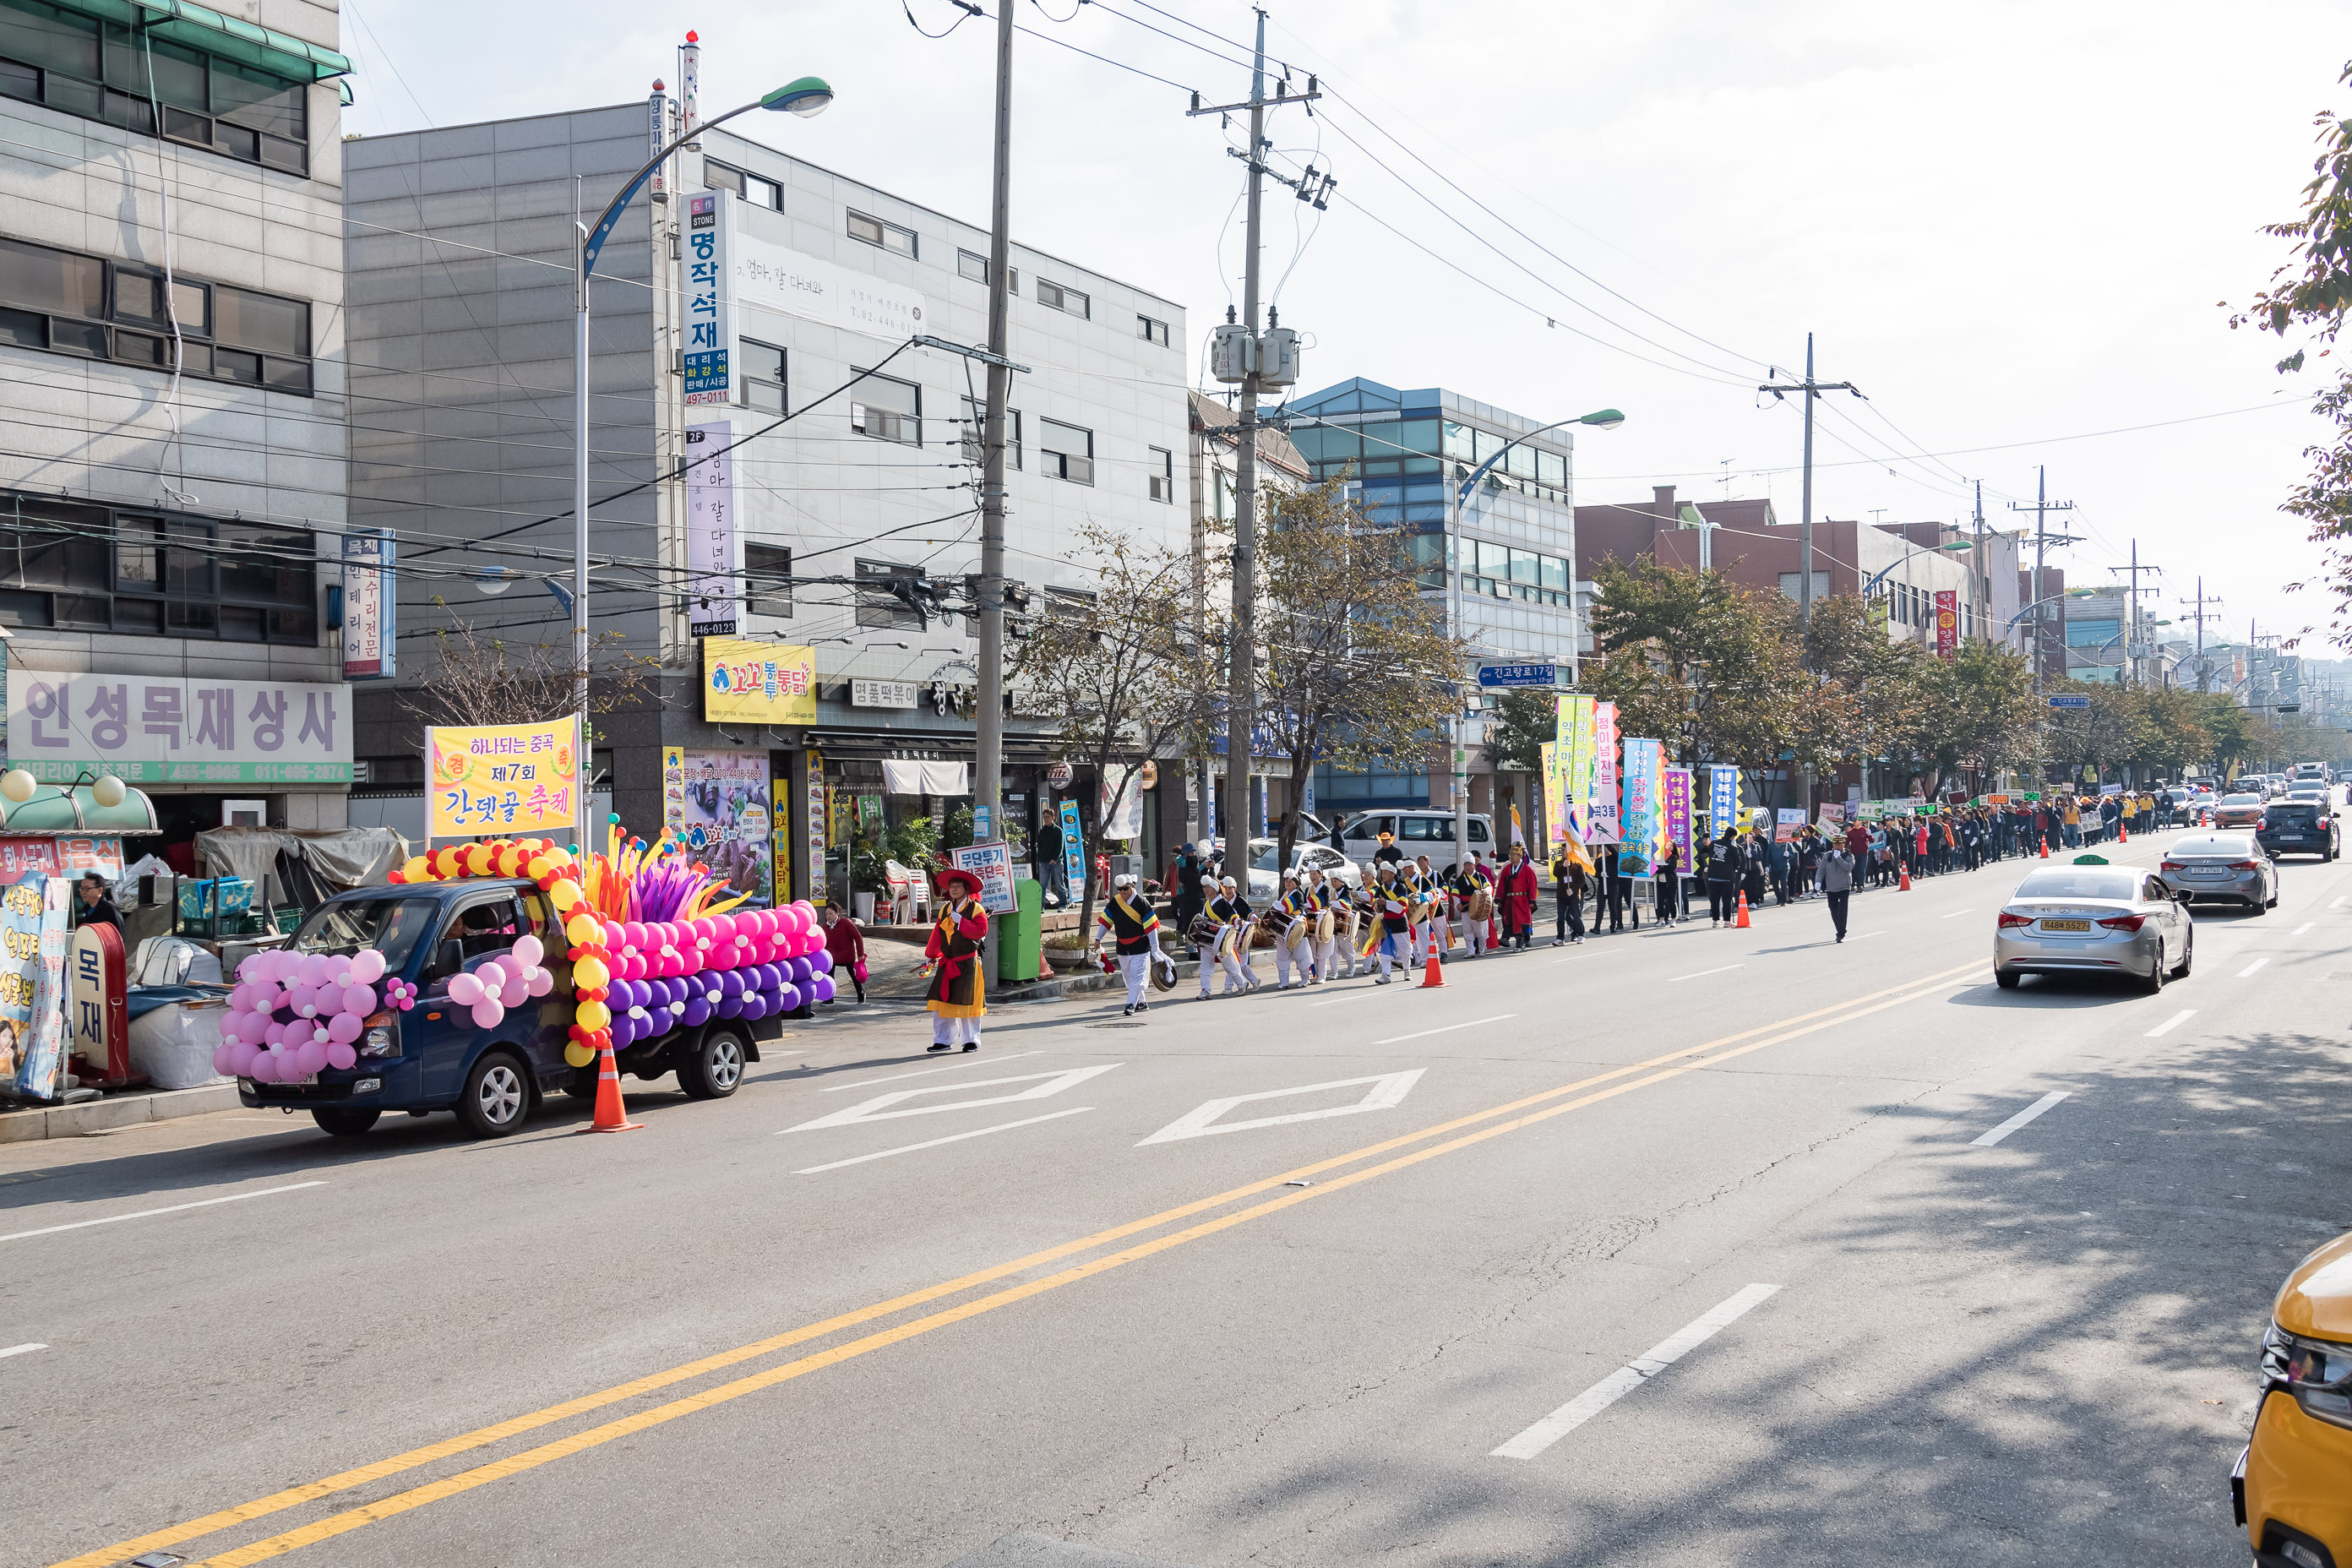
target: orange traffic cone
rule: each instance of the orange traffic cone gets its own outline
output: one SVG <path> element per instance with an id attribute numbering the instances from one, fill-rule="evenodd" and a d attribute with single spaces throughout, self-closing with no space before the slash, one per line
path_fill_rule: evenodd
<path id="1" fill-rule="evenodd" d="M 1733 923 L 1734 929 L 1751 929 L 1751 924 L 1748 905 L 1743 889 L 1739 892 L 1736 918 Z"/>
<path id="2" fill-rule="evenodd" d="M 2118 824 L 2119 829 L 2119 843 L 2129 843 L 2128 822 L 2123 822 Z"/>
<path id="3" fill-rule="evenodd" d="M 2051 858 L 2046 835 L 2040 839 L 2040 858 Z"/>
<path id="4" fill-rule="evenodd" d="M 1912 882 L 1908 866 L 1904 866 L 1901 870 L 1901 878 L 1898 891 L 1904 891 L 1912 890 Z"/>
<path id="5" fill-rule="evenodd" d="M 599 1131 L 616 1131 L 640 1129 L 644 1124 L 628 1121 L 622 1098 L 615 1059 L 608 1044 L 600 1052 L 599 1073 L 592 1130 Z"/>
<path id="6" fill-rule="evenodd" d="M 1443 978 L 1441 958 L 1433 944 L 1427 953 L 1424 978 L 1418 988 L 1436 988 L 1444 986 L 1445 983 Z"/>

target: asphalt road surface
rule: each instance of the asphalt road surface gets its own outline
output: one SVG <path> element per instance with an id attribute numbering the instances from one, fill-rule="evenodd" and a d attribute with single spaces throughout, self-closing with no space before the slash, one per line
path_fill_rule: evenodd
<path id="1" fill-rule="evenodd" d="M 1763 911 L 1748 932 L 1687 926 L 1452 964 L 1443 990 L 1354 983 L 1196 1004 L 1186 988 L 1130 1025 L 1113 996 L 998 1009 L 977 1057 L 927 1058 L 927 1018 L 902 1004 L 796 1026 L 731 1101 L 694 1104 L 654 1083 L 629 1096 L 645 1131 L 601 1137 L 562 1100 L 507 1142 L 467 1143 L 448 1118 L 395 1119 L 352 1142 L 274 1113 L 232 1112 L 0 1151 L 0 1561 L 98 1566 L 159 1551 L 193 1562 L 360 1564 L 1269 1564 L 2240 1563 L 2226 1477 L 2252 1413 L 2256 1346 L 2273 1289 L 2302 1254 L 2352 1224 L 2350 871 L 2294 861 L 2276 911 L 2199 914 L 2194 974 L 2152 997 L 2098 980 L 1991 984 L 1991 917 L 2024 868 L 2018 862 L 1855 898 L 1853 941 L 1834 947 L 1822 905 Z M 2116 853 L 2152 862 L 2164 835 Z"/>

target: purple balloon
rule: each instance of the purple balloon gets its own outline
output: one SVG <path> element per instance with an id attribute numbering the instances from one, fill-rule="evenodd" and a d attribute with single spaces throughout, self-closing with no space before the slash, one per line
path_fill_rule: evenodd
<path id="1" fill-rule="evenodd" d="M 802 984 L 809 979 L 813 972 L 813 967 L 805 957 L 794 956 L 788 963 L 788 972 L 794 984 Z"/>
<path id="2" fill-rule="evenodd" d="M 743 994 L 745 989 L 743 976 L 739 973 L 730 970 L 718 973 L 716 977 L 715 987 L 723 998 L 736 998 Z"/>
<path id="3" fill-rule="evenodd" d="M 744 998 L 738 994 L 723 996 L 713 1010 L 718 1017 L 724 1018 L 734 1018 L 741 1014 Z"/>
<path id="4" fill-rule="evenodd" d="M 709 1004 L 698 995 L 687 1002 L 681 1018 L 687 1026 L 698 1026 L 707 1021 L 710 1016 L 711 1009 Z"/>
<path id="5" fill-rule="evenodd" d="M 755 967 L 758 977 L 758 989 L 763 992 L 773 993 L 789 979 L 782 967 L 769 961 Z"/>
<path id="6" fill-rule="evenodd" d="M 665 978 L 656 978 L 641 982 L 646 989 L 648 1000 L 645 1005 L 650 1007 L 656 1005 L 666 1007 L 679 999 L 678 989 L 672 981 Z"/>
<path id="7" fill-rule="evenodd" d="M 615 1014 L 609 1025 L 613 1046 L 617 1050 L 633 1043 L 636 1037 L 637 1020 L 625 1014 Z"/>
<path id="8" fill-rule="evenodd" d="M 776 988 L 772 1014 L 788 1013 L 799 1007 L 802 1002 L 802 996 L 798 987 L 788 982 L 783 982 Z"/>
<path id="9" fill-rule="evenodd" d="M 835 984 L 829 974 L 814 975 L 810 984 L 817 1002 L 829 1002 L 834 1000 L 835 990 Z"/>
<path id="10" fill-rule="evenodd" d="M 740 999 L 739 1016 L 741 1019 L 755 1021 L 767 1016 L 771 1011 L 769 997 L 761 993 L 752 992 L 745 994 Z"/>

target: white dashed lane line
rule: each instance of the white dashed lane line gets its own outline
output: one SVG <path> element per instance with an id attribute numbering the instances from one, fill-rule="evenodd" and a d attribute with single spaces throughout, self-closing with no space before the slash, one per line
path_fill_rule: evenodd
<path id="1" fill-rule="evenodd" d="M 2069 1091 L 2053 1091 L 2009 1119 L 1972 1140 L 1972 1146 L 1988 1147 L 1998 1144 L 2069 1097 Z"/>

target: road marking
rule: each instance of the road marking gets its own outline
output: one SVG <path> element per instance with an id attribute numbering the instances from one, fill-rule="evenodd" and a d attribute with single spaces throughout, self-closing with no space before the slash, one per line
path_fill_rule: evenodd
<path id="1" fill-rule="evenodd" d="M 2338 897 L 2333 900 L 2327 907 L 2330 910 L 2342 907 L 2347 901 L 2347 897 L 2352 897 L 2351 895 Z"/>
<path id="2" fill-rule="evenodd" d="M 892 1091 L 825 1116 L 782 1130 L 779 1133 L 852 1125 L 881 1121 L 1046 1098 L 1124 1064 L 1112 1064 L 966 1081 L 954 1085 L 899 1091 Z M 1028 1083 L 1034 1086 L 1016 1093 L 895 1109 L 915 1097 L 1014 1083 Z"/>
<path id="3" fill-rule="evenodd" d="M 1493 1451 L 1489 1457 L 1533 1459 L 1570 1432 L 1707 1341 L 1781 1289 L 1774 1284 L 1750 1284 Z"/>
<path id="4" fill-rule="evenodd" d="M 1325 999 L 1308 1004 L 1309 1007 L 1318 1007 L 1351 1002 L 1361 999 L 1361 995 L 1349 994 Z"/>
<path id="5" fill-rule="evenodd" d="M 2192 1008 L 2181 1010 L 2161 1024 L 2147 1031 L 2144 1037 L 2153 1038 L 2163 1036 L 2193 1016 L 2197 1010 Z"/>
<path id="6" fill-rule="evenodd" d="M 62 1561 L 52 1568 L 111 1568 L 124 1558 L 168 1547 L 389 1478 L 1018 1274 L 1243 1200 L 1291 1187 L 1278 1197 L 848 1342 L 281 1533 L 214 1559 L 216 1563 L 260 1562 L 352 1531 L 989 1311 L 1480 1142 L 1759 1050 L 1853 1022 L 1983 976 L 1985 963 L 1973 959 L 1958 966 L 1601 1073 L 1316 1162 L 932 1285 L 467 1432 Z M 1401 1149 L 1410 1152 L 1307 1188 L 1294 1184 Z M 1444 1143 L 1411 1148 L 1457 1132 Z"/>
<path id="7" fill-rule="evenodd" d="M 1850 941 L 1866 940 L 1886 933 L 1883 931 L 1859 934 L 1849 938 Z"/>
<path id="8" fill-rule="evenodd" d="M 0 1359 L 39 1351 L 49 1348 L 46 1343 L 29 1342 L 0 1349 Z"/>
<path id="9" fill-rule="evenodd" d="M 1670 978 L 1669 983 L 1726 973 L 1744 967 L 1744 964 L 1737 963 Z"/>
<path id="10" fill-rule="evenodd" d="M 1973 1140 L 1972 1146 L 1993 1146 L 2002 1142 L 2011 1133 L 2030 1123 L 2070 1096 L 2070 1091 L 2054 1091 L 2044 1096 L 2032 1105 Z"/>
<path id="11" fill-rule="evenodd" d="M 71 1230 L 169 1214 L 256 1197 L 301 1190 L 328 1184 L 324 1180 L 230 1194 L 143 1211 L 59 1225 L 0 1236 L 0 1243 Z"/>
<path id="12" fill-rule="evenodd" d="M 1137 1147 L 1204 1136 L 1391 1109 L 1401 1103 L 1426 1068 L 1414 1069 L 1212 1100 L 1141 1141 Z M 1357 1086 L 1370 1085 L 1358 1103 L 1229 1122 L 1219 1121 L 1219 1117 L 1243 1104 Z"/>
<path id="13" fill-rule="evenodd" d="M 2269 961 L 2268 955 L 2257 958 L 2244 969 L 2239 972 L 2235 977 L 2242 978 L 2249 977 L 2266 965 Z"/>
<path id="14" fill-rule="evenodd" d="M 800 1174 L 817 1173 L 892 1156 L 935 1147 L 992 1133 L 1034 1124 L 1087 1111 L 1094 1109 L 1082 1107 L 1070 1109 L 862 1155 L 793 1172 Z"/>
<path id="15" fill-rule="evenodd" d="M 1415 1032 L 1402 1036 L 1386 1038 L 1373 1042 L 1377 1046 L 1384 1046 L 1509 1019 L 1517 1015 L 1501 1015 Z"/>
<path id="16" fill-rule="evenodd" d="M 1947 920 L 1975 912 L 1973 907 L 1952 911 L 1941 917 Z"/>
<path id="17" fill-rule="evenodd" d="M 2314 929 L 2315 922 L 2307 921 L 2295 929 L 2291 934 L 2297 936 L 2304 934 Z"/>
<path id="18" fill-rule="evenodd" d="M 818 1092 L 835 1092 L 847 1089 L 866 1088 L 877 1084 L 924 1076 L 982 1064 L 977 1057 L 971 1060 L 961 1061 L 945 1066 L 885 1077 L 823 1087 Z M 986 1066 L 1041 1053 L 1035 1051 L 1027 1051 L 988 1059 Z"/>

